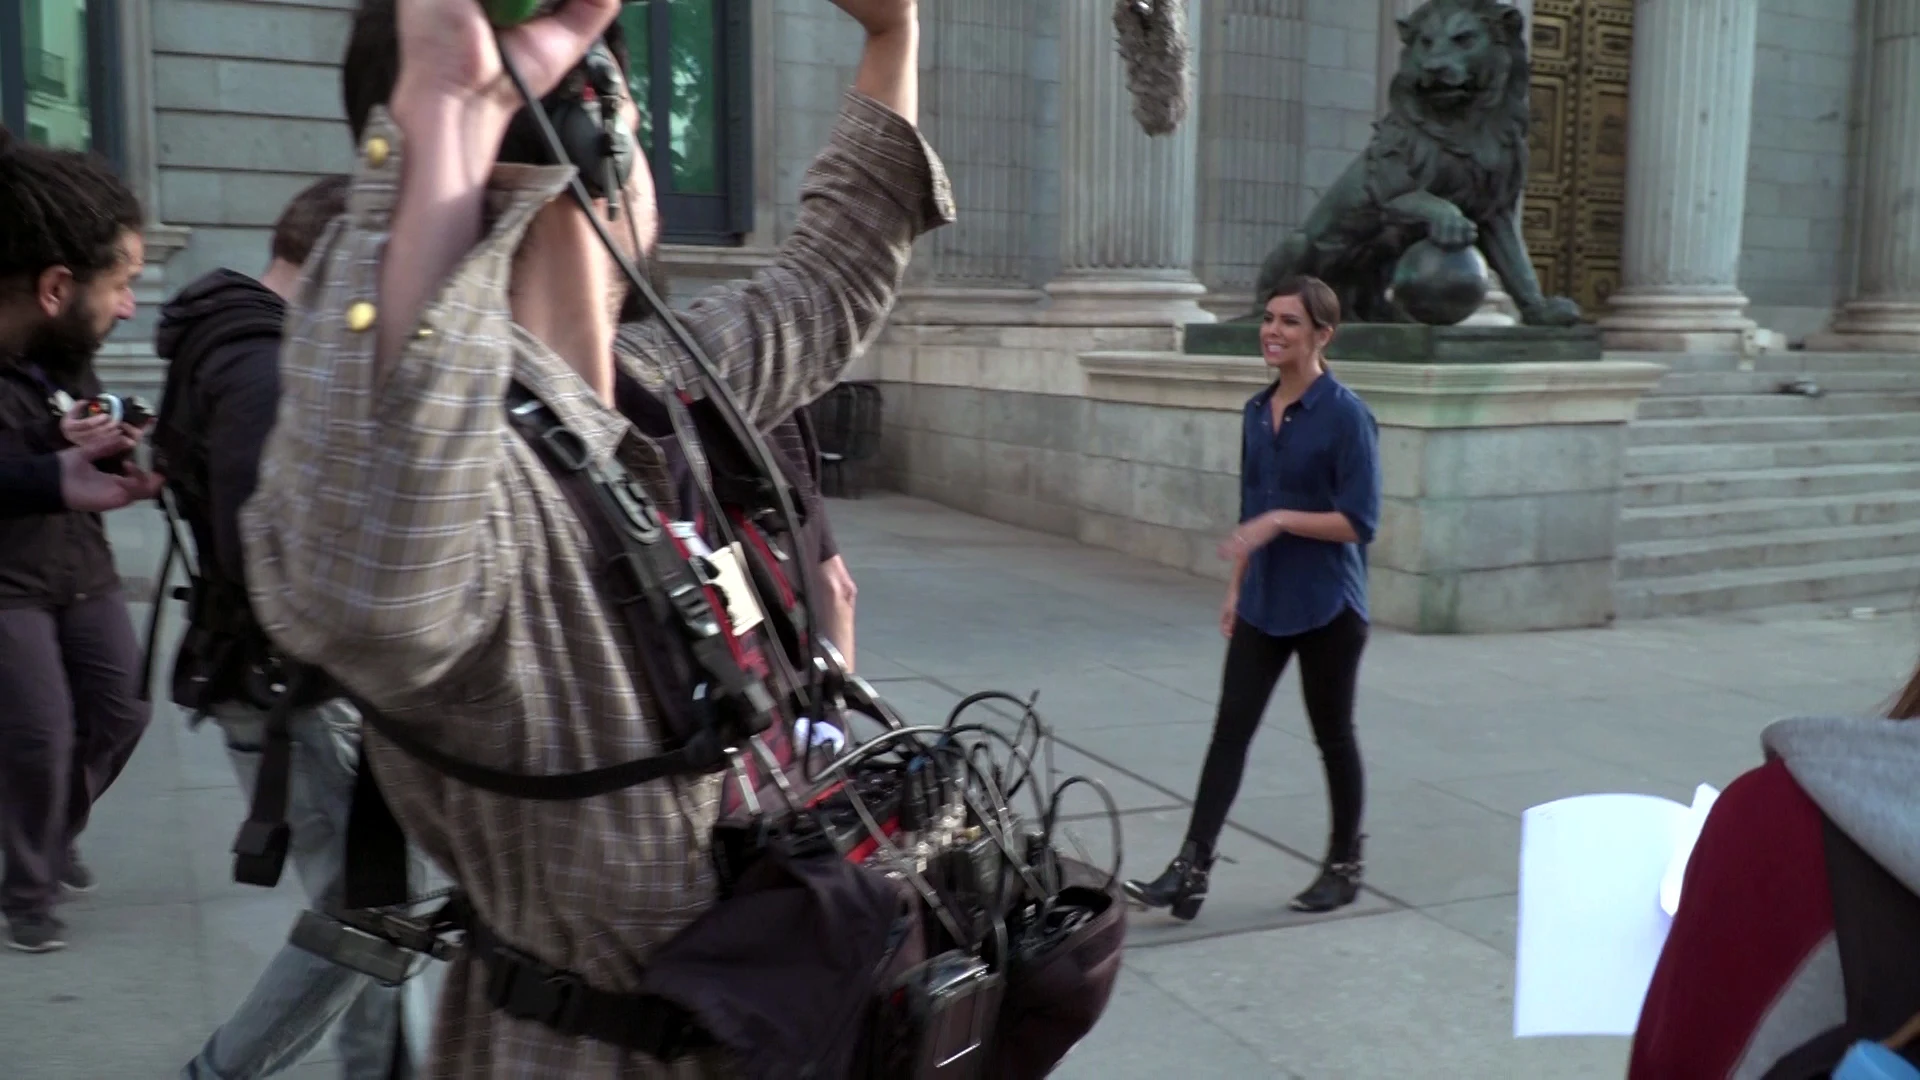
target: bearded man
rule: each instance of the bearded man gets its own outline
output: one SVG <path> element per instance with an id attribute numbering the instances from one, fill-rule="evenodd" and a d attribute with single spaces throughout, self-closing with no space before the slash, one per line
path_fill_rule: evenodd
<path id="1" fill-rule="evenodd" d="M 63 948 L 65 927 L 52 910 L 61 890 L 89 891 L 95 882 L 74 848 L 94 805 L 128 761 L 151 716 L 137 689 L 140 654 L 100 514 L 65 510 L 0 518 L 0 714 L 0 846 L 6 858 L 0 897 L 12 947 L 30 953 Z M 24 144 L 0 132 L 0 339 L 0 458 L 20 458 L 78 448 L 85 454 L 115 440 L 127 445 L 142 433 L 110 416 L 87 416 L 75 405 L 102 392 L 92 359 L 117 322 L 135 315 L 132 285 L 144 265 L 139 201 L 97 157 Z"/>

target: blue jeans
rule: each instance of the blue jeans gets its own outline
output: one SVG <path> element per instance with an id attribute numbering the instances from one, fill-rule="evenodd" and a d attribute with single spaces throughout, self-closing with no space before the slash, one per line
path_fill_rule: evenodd
<path id="1" fill-rule="evenodd" d="M 183 1070 L 180 1080 L 250 1080 L 270 1076 L 300 1062 L 338 1020 L 336 1039 L 345 1080 L 397 1080 L 423 1072 L 431 1029 L 433 988 L 441 975 L 436 964 L 399 987 L 389 987 L 288 944 L 281 948 L 232 1017 L 211 1036 L 198 1057 Z M 289 723 L 292 746 L 288 815 L 292 836 L 288 855 L 312 904 L 319 909 L 337 903 L 342 885 L 346 830 L 357 772 L 360 718 L 351 704 L 337 700 L 294 712 Z M 230 757 L 250 801 L 260 769 L 265 713 L 250 707 L 221 707 L 212 713 L 224 730 Z M 415 853 L 415 882 L 424 881 L 424 863 Z M 405 1031 L 405 1051 L 396 1067 L 396 1043 Z"/>

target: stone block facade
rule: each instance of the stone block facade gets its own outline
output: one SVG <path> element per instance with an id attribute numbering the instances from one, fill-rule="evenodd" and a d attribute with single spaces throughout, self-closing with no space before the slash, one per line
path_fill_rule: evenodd
<path id="1" fill-rule="evenodd" d="M 916 496 L 1220 580 L 1229 569 L 1214 549 L 1239 518 L 1240 404 L 1270 377 L 1253 357 L 1198 357 L 1169 351 L 1160 333 L 1040 327 L 894 328 L 855 375 L 879 383 L 885 402 L 880 466 L 882 483 Z M 1384 625 L 1432 633 L 1493 632 L 1604 625 L 1613 617 L 1614 555 L 1628 420 L 1638 397 L 1663 371 L 1656 363 L 1574 361 L 1543 364 L 1410 364 L 1339 362 L 1340 377 L 1368 402 L 1380 424 L 1383 511 L 1369 560 L 1372 614 Z"/>
<path id="2" fill-rule="evenodd" d="M 316 175 L 344 168 L 352 155 L 340 114 L 337 66 L 354 0 L 270 3 L 235 0 L 117 0 L 126 59 L 127 158 L 163 225 L 184 230 L 184 244 L 155 282 L 155 292 L 176 288 L 211 266 L 258 267 L 272 217 L 287 196 Z M 1194 5 L 1193 177 L 1162 192 L 1154 214 L 1190 215 L 1190 239 L 1151 250 L 1185 251 L 1209 311 L 1238 313 L 1261 258 L 1366 144 L 1396 52 L 1393 19 L 1415 6 L 1410 0 L 1208 0 Z M 1069 92 L 1092 74 L 1062 71 L 1062 33 L 1077 27 L 1111 46 L 1106 0 L 953 0 L 924 9 L 923 100 L 927 132 L 952 165 L 962 219 L 923 245 L 913 271 L 915 287 L 1023 291 L 1036 308 L 1047 306 L 1036 291 L 1060 276 L 1065 251 L 1086 245 L 1064 232 L 1062 192 L 1082 184 L 1063 148 Z M 1860 205 L 1876 19 L 1911 0 L 1726 0 L 1753 10 L 1752 91 L 1736 280 L 1755 323 L 1795 338 L 1821 329 L 1856 289 Z M 826 133 L 859 56 L 858 28 L 826 0 L 752 0 L 754 228 L 736 248 L 672 250 L 665 255 L 687 287 L 734 278 L 763 264 L 792 224 L 801 172 Z M 1100 108 L 1124 108 L 1123 98 L 1102 98 Z M 145 323 L 127 329 L 126 340 L 151 330 Z"/>
<path id="3" fill-rule="evenodd" d="M 1824 328 L 1836 307 L 1847 298 L 1851 222 L 1848 213 L 1859 131 L 1858 5 L 1790 0 L 1760 0 L 1755 56 L 1753 118 L 1739 278 L 1751 302 L 1755 321 L 1797 340 Z"/>

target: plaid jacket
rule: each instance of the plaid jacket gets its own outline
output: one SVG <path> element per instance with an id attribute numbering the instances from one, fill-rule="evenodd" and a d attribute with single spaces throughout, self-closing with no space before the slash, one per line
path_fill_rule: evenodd
<path id="1" fill-rule="evenodd" d="M 502 402 L 511 377 L 525 383 L 603 460 L 616 453 L 666 509 L 675 502 L 660 449 L 599 400 L 562 360 L 511 320 L 506 296 L 511 257 L 532 216 L 563 192 L 571 167 L 498 166 L 489 185 L 488 233 L 430 302 L 383 386 L 372 379 L 378 276 L 404 156 L 398 131 L 381 111 L 367 131 L 348 209 L 310 256 L 288 319 L 278 416 L 243 523 L 250 597 L 265 629 L 288 653 L 324 668 L 354 692 L 448 753 L 502 770 L 547 773 L 590 769 L 656 753 L 649 689 L 629 672 L 625 626 L 603 606 L 582 527 L 534 451 L 509 428 Z M 497 796 L 448 780 L 368 731 L 369 761 L 402 826 L 471 896 L 481 918 L 508 942 L 605 990 L 632 990 L 645 957 L 710 904 L 715 888 L 707 848 L 720 779 L 671 779 L 580 802 L 532 802 Z M 871 98 L 850 92 L 829 144 L 806 174 L 796 227 L 771 269 L 698 299 L 682 317 L 758 425 L 767 428 L 826 390 L 881 331 L 918 235 L 953 219 L 952 193 L 940 162 L 912 125 Z M 464 958 L 449 970 L 435 1040 L 436 1076 L 698 1077 L 727 1075 L 724 1060 L 689 1060 L 669 1069 L 646 1057 L 502 1016 L 485 1004 L 481 979 Z M 692 383 L 692 362 L 657 321 L 623 328 L 615 346 L 622 369 L 653 389 Z"/>

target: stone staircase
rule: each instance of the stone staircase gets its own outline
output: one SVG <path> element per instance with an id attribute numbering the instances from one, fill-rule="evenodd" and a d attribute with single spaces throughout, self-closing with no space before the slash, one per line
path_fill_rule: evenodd
<path id="1" fill-rule="evenodd" d="M 1841 612 L 1857 606 L 1908 607 L 1920 600 L 1920 355 L 1783 352 L 1760 354 L 1743 370 L 1740 356 L 1609 354 L 1609 358 L 1653 360 L 1672 370 L 1644 400 L 1630 431 L 1618 542 L 1616 605 L 1620 619 L 1707 614 L 1791 605 L 1813 605 Z M 1825 394 L 1819 398 L 1780 392 L 1779 386 L 1797 378 L 1811 379 Z"/>

